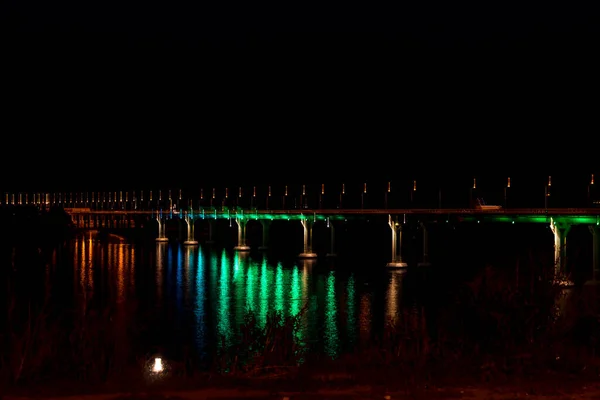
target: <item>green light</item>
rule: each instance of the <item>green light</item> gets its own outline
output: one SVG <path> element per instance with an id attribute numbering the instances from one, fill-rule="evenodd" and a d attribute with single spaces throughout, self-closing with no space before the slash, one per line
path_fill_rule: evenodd
<path id="1" fill-rule="evenodd" d="M 260 279 L 260 290 L 259 295 L 260 307 L 258 317 L 258 321 L 261 328 L 263 328 L 266 326 L 267 316 L 269 309 L 269 293 L 268 289 L 269 285 L 269 281 L 267 263 L 266 259 L 263 259 L 263 262 L 261 266 Z"/>
<path id="2" fill-rule="evenodd" d="M 256 290 L 258 278 L 258 267 L 254 263 L 249 266 L 248 271 L 246 277 L 246 309 L 250 312 L 256 312 L 257 308 L 256 300 L 257 298 L 257 292 Z"/>
<path id="3" fill-rule="evenodd" d="M 301 310 L 301 302 L 302 302 L 300 286 L 300 280 L 298 268 L 296 265 L 293 269 L 292 278 L 290 296 L 291 296 L 290 301 L 290 314 L 295 317 Z"/>
<path id="4" fill-rule="evenodd" d="M 284 289 L 283 268 L 280 262 L 276 267 L 275 282 L 275 299 L 274 304 L 275 302 L 274 308 L 277 313 L 282 313 L 284 310 Z"/>
<path id="5" fill-rule="evenodd" d="M 354 274 L 349 277 L 347 284 L 347 319 L 346 323 L 348 334 L 348 339 L 351 345 L 357 342 L 357 324 L 356 301 L 356 294 Z"/>
<path id="6" fill-rule="evenodd" d="M 229 260 L 225 251 L 223 251 L 221 256 L 219 278 L 219 295 L 217 304 L 218 308 L 218 314 L 219 318 L 217 324 L 218 335 L 223 339 L 226 349 L 232 344 L 232 338 L 233 334 L 231 325 L 230 288 L 231 281 L 229 274 Z"/>
<path id="7" fill-rule="evenodd" d="M 204 353 L 206 347 L 205 306 L 206 297 L 205 293 L 204 268 L 204 256 L 200 248 L 198 251 L 198 258 L 196 270 L 196 282 L 195 288 L 196 292 L 195 303 L 195 309 L 194 311 L 196 319 L 196 343 L 198 350 L 202 353 Z"/>
<path id="8" fill-rule="evenodd" d="M 337 325 L 337 302 L 335 290 L 335 271 L 330 271 L 326 284 L 325 325 L 325 351 L 331 358 L 336 358 L 339 352 L 339 339 Z"/>

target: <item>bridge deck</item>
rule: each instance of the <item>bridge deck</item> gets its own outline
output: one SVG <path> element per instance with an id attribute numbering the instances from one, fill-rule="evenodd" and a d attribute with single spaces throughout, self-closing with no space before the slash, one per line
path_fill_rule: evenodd
<path id="1" fill-rule="evenodd" d="M 533 215 L 564 216 L 575 215 L 600 216 L 600 208 L 549 208 L 505 209 L 391 209 L 300 209 L 278 210 L 251 210 L 247 209 L 241 210 L 232 209 L 228 210 L 208 208 L 190 211 L 183 210 L 183 214 L 202 215 L 202 214 L 235 215 L 335 215 L 341 216 L 346 215 L 400 215 L 404 214 L 423 215 L 437 214 L 442 215 L 492 215 L 517 216 Z M 156 215 L 157 213 L 170 214 L 169 210 L 95 210 L 74 208 L 66 210 L 68 214 L 111 215 Z"/>

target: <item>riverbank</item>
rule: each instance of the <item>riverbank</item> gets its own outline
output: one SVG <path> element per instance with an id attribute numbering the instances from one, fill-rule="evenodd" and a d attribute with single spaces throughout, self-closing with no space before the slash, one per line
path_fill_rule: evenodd
<path id="1" fill-rule="evenodd" d="M 507 380 L 490 382 L 480 382 L 476 379 L 465 377 L 443 384 L 417 384 L 400 388 L 398 384 L 399 380 L 373 384 L 363 383 L 359 384 L 324 382 L 288 382 L 277 380 L 231 381 L 209 382 L 173 382 L 119 390 L 109 385 L 103 388 L 87 388 L 75 393 L 73 385 L 69 390 L 57 386 L 30 388 L 0 396 L 1 400 L 80 400 L 151 400 L 250 399 L 283 399 L 296 400 L 341 399 L 359 400 L 376 399 L 440 399 L 504 400 L 523 398 L 535 400 L 548 399 L 600 399 L 600 381 L 596 378 L 587 378 L 551 373 L 544 376 L 529 378 L 518 377 Z"/>

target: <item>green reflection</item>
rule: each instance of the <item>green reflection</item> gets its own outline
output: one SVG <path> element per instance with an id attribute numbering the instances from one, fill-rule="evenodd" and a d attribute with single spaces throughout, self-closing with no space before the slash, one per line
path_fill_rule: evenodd
<path id="1" fill-rule="evenodd" d="M 259 325 L 262 329 L 266 326 L 267 316 L 269 309 L 269 298 L 268 285 L 269 281 L 267 263 L 266 259 L 263 259 L 263 262 L 261 266 L 260 281 L 259 305 L 258 320 Z"/>
<path id="2" fill-rule="evenodd" d="M 258 267 L 255 263 L 251 263 L 248 268 L 248 271 L 246 277 L 246 310 L 249 312 L 256 313 L 258 306 L 257 307 L 258 283 L 259 278 L 258 275 Z"/>
<path id="3" fill-rule="evenodd" d="M 230 286 L 231 283 L 229 274 L 230 266 L 230 261 L 224 249 L 220 261 L 219 285 L 218 310 L 218 317 L 217 326 L 219 337 L 221 337 L 226 348 L 230 346 L 233 333 L 231 327 Z"/>
<path id="4" fill-rule="evenodd" d="M 292 274 L 292 278 L 290 296 L 290 306 L 289 310 L 291 316 L 296 316 L 300 313 L 301 309 L 302 300 L 301 293 L 301 288 L 299 271 L 297 266 L 294 266 Z"/>
<path id="5" fill-rule="evenodd" d="M 276 268 L 275 289 L 275 311 L 278 313 L 283 313 L 284 309 L 284 287 L 283 266 L 279 262 Z"/>
<path id="6" fill-rule="evenodd" d="M 245 263 L 247 260 L 248 255 L 245 253 L 241 253 L 237 252 L 234 257 L 233 276 L 233 288 L 235 295 L 235 309 L 236 311 L 235 316 L 236 325 L 240 325 L 244 322 L 246 297 L 245 272 Z"/>
<path id="7" fill-rule="evenodd" d="M 339 352 L 339 338 L 337 326 L 337 302 L 335 288 L 335 271 L 330 271 L 329 275 L 327 279 L 326 288 L 325 320 L 325 350 L 326 354 L 333 358 L 336 358 Z"/>
<path id="8" fill-rule="evenodd" d="M 196 271 L 195 294 L 195 307 L 194 312 L 196 319 L 196 342 L 199 353 L 203 356 L 205 354 L 206 346 L 206 337 L 205 304 L 205 300 L 204 261 L 203 252 L 199 249 L 198 254 L 198 258 Z"/>
<path id="9" fill-rule="evenodd" d="M 354 345 L 357 339 L 357 321 L 356 304 L 356 300 L 355 279 L 353 273 L 349 278 L 347 284 L 347 322 L 348 340 L 349 344 Z"/>

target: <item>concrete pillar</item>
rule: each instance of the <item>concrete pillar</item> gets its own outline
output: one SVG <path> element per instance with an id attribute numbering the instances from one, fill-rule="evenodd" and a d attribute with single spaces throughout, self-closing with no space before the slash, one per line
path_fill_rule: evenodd
<path id="1" fill-rule="evenodd" d="M 566 251 L 567 237 L 571 227 L 571 225 L 562 221 L 551 218 L 550 226 L 554 236 L 554 252 L 555 272 L 555 276 L 558 278 L 566 273 Z"/>
<path id="2" fill-rule="evenodd" d="M 585 283 L 588 284 L 599 284 L 600 274 L 600 225 L 593 225 L 588 227 L 593 237 L 593 249 L 592 266 L 593 270 L 592 275 L 592 280 Z"/>
<path id="3" fill-rule="evenodd" d="M 420 224 L 422 230 L 423 236 L 423 250 L 422 261 L 417 265 L 422 266 L 430 266 L 429 253 L 429 244 L 428 231 L 426 226 L 422 221 Z"/>
<path id="4" fill-rule="evenodd" d="M 387 267 L 392 268 L 405 268 L 409 265 L 402 260 L 402 224 L 397 221 L 399 220 L 392 220 L 391 214 L 389 217 L 388 224 L 390 226 L 392 233 L 392 260 L 388 262 Z"/>
<path id="5" fill-rule="evenodd" d="M 158 223 L 158 236 L 156 239 L 157 242 L 166 242 L 169 240 L 166 236 L 166 223 L 161 216 L 157 216 L 156 219 Z"/>
<path id="6" fill-rule="evenodd" d="M 245 218 L 235 217 L 235 221 L 237 225 L 238 233 L 238 239 L 237 244 L 234 248 L 235 251 L 249 251 L 250 247 L 246 243 L 246 229 L 247 221 Z"/>
<path id="7" fill-rule="evenodd" d="M 260 220 L 260 221 L 262 228 L 262 244 L 259 248 L 259 250 L 267 250 L 268 248 L 269 241 L 269 237 L 271 225 L 272 220 Z"/>
<path id="8" fill-rule="evenodd" d="M 187 246 L 189 246 L 198 245 L 198 241 L 195 240 L 194 229 L 194 218 L 186 214 L 185 219 L 184 219 L 187 225 L 187 237 L 183 244 Z"/>
<path id="9" fill-rule="evenodd" d="M 330 252 L 326 254 L 326 257 L 335 257 L 337 256 L 335 250 L 335 229 L 333 221 L 331 221 L 328 217 L 327 221 L 327 225 L 330 230 Z"/>
<path id="10" fill-rule="evenodd" d="M 304 242 L 303 251 L 299 256 L 301 258 L 316 258 L 317 254 L 313 252 L 312 247 L 313 231 L 314 219 L 302 219 L 301 221 L 303 228 L 304 232 L 304 236 L 303 238 Z"/>

